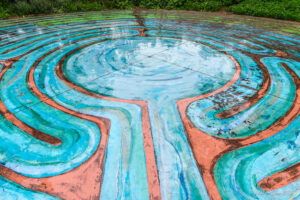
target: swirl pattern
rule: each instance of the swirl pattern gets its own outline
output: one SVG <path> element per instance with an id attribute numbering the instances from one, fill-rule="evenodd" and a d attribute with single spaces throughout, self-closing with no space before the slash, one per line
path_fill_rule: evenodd
<path id="1" fill-rule="evenodd" d="M 22 24 L 13 20 L 2 21 L 0 29 L 0 112 L 2 116 L 0 122 L 0 168 L 1 196 L 5 199 L 196 199 L 296 199 L 300 197 L 300 126 L 300 35 L 269 30 L 251 26 L 219 23 L 193 18 L 173 19 L 151 11 L 94 12 L 90 17 L 70 14 L 30 18 Z"/>

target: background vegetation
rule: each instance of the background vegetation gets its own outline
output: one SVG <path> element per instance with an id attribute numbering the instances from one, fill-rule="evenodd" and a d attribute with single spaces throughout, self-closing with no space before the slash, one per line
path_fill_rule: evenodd
<path id="1" fill-rule="evenodd" d="M 269 17 L 273 18 L 289 20 L 300 21 L 300 0 L 245 0 L 240 3 L 229 7 L 227 10 L 234 13 L 238 14 L 242 14 L 254 16 L 265 17 Z"/>
<path id="2" fill-rule="evenodd" d="M 238 14 L 253 15 L 251 16 L 269 17 L 273 18 L 300 21 L 300 0 L 0 0 L 0 18 L 5 18 L 15 16 L 21 16 L 28 15 L 70 12 L 83 11 L 105 10 L 110 9 L 132 9 L 137 7 L 141 8 L 158 9 L 178 9 L 185 10 L 208 11 L 218 11 L 224 8 L 228 11 Z"/>

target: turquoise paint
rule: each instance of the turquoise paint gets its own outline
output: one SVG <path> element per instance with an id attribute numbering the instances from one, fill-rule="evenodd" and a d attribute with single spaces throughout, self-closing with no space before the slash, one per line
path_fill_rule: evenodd
<path id="1" fill-rule="evenodd" d="M 57 77 L 55 69 L 60 59 L 69 52 L 83 45 L 96 42 L 68 56 L 63 66 L 64 74 L 74 83 L 90 91 L 106 96 L 131 100 L 147 100 L 162 199 L 209 199 L 208 194 L 192 152 L 176 106 L 176 100 L 196 96 L 217 90 L 226 84 L 232 77 L 235 72 L 234 62 L 225 54 L 206 45 L 213 46 L 232 55 L 241 66 L 241 76 L 231 87 L 219 94 L 192 103 L 187 111 L 192 123 L 200 130 L 215 137 L 234 138 L 249 136 L 266 129 L 286 113 L 293 103 L 296 91 L 292 78 L 279 63 L 286 63 L 299 77 L 300 73 L 300 63 L 293 60 L 276 57 L 263 57 L 277 52 L 278 48 L 299 58 L 299 51 L 295 50 L 299 41 L 295 35 L 288 36 L 248 26 L 234 25 L 222 25 L 205 22 L 156 19 L 144 19 L 144 27 L 134 19 L 121 19 L 119 20 L 102 20 L 41 27 L 31 24 L 0 28 L 0 45 L 11 43 L 0 47 L 0 62 L 30 52 L 14 63 L 12 68 L 6 72 L 0 84 L 0 98 L 6 106 L 17 118 L 36 129 L 57 137 L 63 141 L 62 145 L 55 147 L 32 137 L 19 129 L 2 117 L 0 121 L 0 160 L 2 165 L 29 177 L 39 177 L 54 176 L 68 171 L 81 164 L 89 158 L 95 150 L 102 135 L 95 124 L 68 115 L 42 103 L 29 89 L 26 77 L 29 70 L 36 61 L 52 49 L 58 49 L 42 59 L 35 71 L 34 78 L 39 90 L 61 105 L 75 111 L 95 116 L 108 118 L 111 122 L 101 193 L 101 199 L 149 199 L 141 116 L 141 108 L 133 104 L 114 102 L 85 95 L 69 87 Z M 299 117 L 284 130 L 269 138 L 254 145 L 231 152 L 220 159 L 214 171 L 220 194 L 225 199 L 279 199 L 300 198 L 292 191 L 299 188 L 299 180 L 274 192 L 264 192 L 258 188 L 257 182 L 270 175 L 299 162 Z M 263 72 L 254 60 L 247 53 L 262 55 L 261 61 L 266 67 L 272 80 L 270 89 L 262 99 L 250 108 L 230 118 L 221 120 L 216 118 L 216 114 L 245 102 L 259 90 L 263 81 Z M 56 199 L 48 195 L 29 190 L 2 178 L 0 196 L 9 199 Z M 148 37 L 139 37 L 137 29 L 143 28 Z M 258 42 L 265 43 L 270 41 L 271 49 Z M 10 53 L 2 53 L 14 48 Z M 4 66 L 0 63 L 0 72 Z"/>

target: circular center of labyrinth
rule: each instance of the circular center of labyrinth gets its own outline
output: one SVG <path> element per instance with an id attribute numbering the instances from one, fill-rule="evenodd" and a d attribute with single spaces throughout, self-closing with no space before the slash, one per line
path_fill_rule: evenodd
<path id="1" fill-rule="evenodd" d="M 229 81 L 233 76 L 235 72 L 235 63 L 229 56 L 215 49 L 195 42 L 184 40 L 166 38 L 150 37 L 136 37 L 130 38 L 113 39 L 82 48 L 74 53 L 65 60 L 63 70 L 67 78 L 77 85 L 95 93 L 119 98 L 130 99 L 152 99 L 158 96 L 166 96 L 170 99 L 174 99 L 203 94 L 218 89 Z"/>

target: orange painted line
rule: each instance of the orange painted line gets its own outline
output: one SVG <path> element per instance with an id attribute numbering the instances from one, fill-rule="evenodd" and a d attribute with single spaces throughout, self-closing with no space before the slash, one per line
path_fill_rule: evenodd
<path id="1" fill-rule="evenodd" d="M 146 35 L 146 33 L 145 33 L 147 30 L 145 24 L 144 25 L 145 19 L 140 16 L 140 14 L 139 10 L 135 10 L 134 13 L 134 15 L 136 19 L 139 26 L 144 27 L 137 30 L 140 32 L 139 36 L 141 37 L 145 37 Z"/>
<path id="2" fill-rule="evenodd" d="M 272 191 L 283 187 L 287 185 L 300 179 L 300 162 L 299 162 L 295 164 L 294 165 L 287 168 L 282 171 L 275 173 L 265 178 L 258 183 L 259 186 L 262 190 L 267 191 Z"/>
<path id="3" fill-rule="evenodd" d="M 48 34 L 55 33 L 61 31 L 66 31 L 73 30 L 73 25 L 67 24 L 69 25 L 64 25 L 60 27 L 63 27 L 61 28 L 68 27 L 68 29 L 63 29 L 47 32 L 29 36 L 19 39 L 2 44 L 0 46 L 1 47 L 18 42 L 24 40 L 34 37 L 39 36 L 44 34 Z M 34 31 L 26 32 L 20 34 L 14 35 L 16 36 L 25 35 L 23 34 L 34 33 L 38 31 L 36 30 L 32 30 Z M 52 28 L 43 28 L 42 32 L 43 31 L 52 30 Z M 92 25 L 84 25 L 86 26 L 82 26 L 79 28 L 89 27 Z M 102 27 L 100 26 L 104 24 L 101 24 L 97 25 L 99 30 L 99 26 L 101 29 Z M 114 24 L 119 24 L 117 23 L 111 23 Z M 61 35 L 59 34 L 57 35 L 55 36 L 57 36 Z M 108 27 L 104 27 L 102 28 L 106 28 Z M 31 29 L 33 28 L 28 28 Z M 22 29 L 25 30 L 27 29 Z M 131 26 L 130 24 L 129 26 Z M 89 30 L 91 30 L 90 28 Z"/>
<path id="4" fill-rule="evenodd" d="M 40 131 L 28 125 L 17 118 L 14 114 L 9 111 L 1 99 L 0 100 L 0 112 L 4 117 L 5 119 L 9 121 L 23 131 L 32 136 L 40 140 L 56 146 L 60 145 L 62 143 L 61 140 L 55 137 Z M 13 62 L 3 62 L 5 63 L 1 63 L 4 67 L 0 74 L 0 83 L 4 75 L 11 66 Z"/>
<path id="5" fill-rule="evenodd" d="M 29 70 L 28 77 L 28 83 L 31 90 L 35 95 L 45 103 L 52 107 L 68 114 L 76 117 L 82 119 L 95 123 L 99 128 L 101 132 L 101 139 L 96 151 L 94 153 L 88 160 L 81 165 L 74 169 L 64 174 L 52 177 L 46 178 L 35 179 L 37 184 L 33 186 L 31 182 L 34 180 L 27 177 L 25 178 L 29 185 L 25 185 L 29 188 L 50 194 L 65 199 L 95 199 L 100 198 L 100 194 L 103 170 L 105 159 L 105 153 L 108 140 L 109 131 L 110 127 L 110 121 L 107 119 L 77 112 L 64 107 L 54 101 L 50 99 L 38 89 L 34 80 L 34 71 L 43 57 L 34 63 L 33 67 Z M 75 191 L 74 188 L 78 188 Z"/>
<path id="6" fill-rule="evenodd" d="M 297 118 L 300 113 L 300 80 L 296 73 L 288 67 L 285 63 L 281 63 L 281 64 L 287 71 L 292 77 L 295 85 L 296 87 L 296 93 L 294 101 L 291 107 L 286 114 L 282 117 L 280 119 L 267 129 L 258 133 L 254 135 L 243 138 L 235 139 L 240 142 L 241 145 L 246 146 L 256 143 L 273 135 L 277 133 L 287 127 L 293 120 Z"/>
<path id="7" fill-rule="evenodd" d="M 97 98 L 99 98 L 117 102 L 121 102 L 135 104 L 141 106 L 142 110 L 142 125 L 144 142 L 144 146 L 146 159 L 147 173 L 149 196 L 151 200 L 160 200 L 161 198 L 159 182 L 152 137 L 147 103 L 143 101 L 133 101 L 114 98 L 106 97 L 100 95 L 96 95 Z M 30 70 L 28 76 L 28 83 L 31 90 L 41 101 L 53 107 L 66 113 L 77 117 L 83 119 L 96 123 L 100 129 L 103 125 L 102 121 L 106 119 L 101 118 L 97 118 L 92 116 L 79 113 L 68 109 L 58 104 L 39 91 L 35 83 L 33 74 L 35 69 L 40 62 L 47 56 L 53 52 L 65 46 L 67 46 L 63 45 L 50 51 L 38 59 Z M 49 190 L 49 188 L 44 188 L 39 184 L 48 185 L 42 181 L 46 179 L 35 179 L 40 181 L 35 185 L 34 184 L 30 185 L 23 184 L 24 187 L 54 195 L 58 195 L 58 197 L 63 197 L 68 199 L 75 195 L 69 189 L 64 187 L 60 187 L 56 188 L 58 190 Z M 10 170 L 9 174 L 8 169 L 3 166 L 1 166 L 3 172 L 6 169 L 7 176 L 4 172 L 2 175 L 8 179 L 22 185 L 22 183 L 15 178 L 21 176 L 23 181 L 23 179 L 30 180 L 29 182 L 33 182 L 33 179 L 18 174 Z M 100 159 L 100 164 L 103 168 L 104 162 L 104 154 L 106 147 L 107 140 L 108 136 L 104 133 L 101 137 L 100 145 L 102 150 L 98 153 L 96 157 L 103 157 L 103 159 Z M 79 175 L 74 172 L 73 179 L 72 183 L 76 184 L 81 185 L 78 177 Z M 61 185 L 65 185 L 65 183 L 60 183 L 60 176 L 55 176 L 51 180 L 55 182 L 55 184 Z M 104 40 L 94 42 L 81 46 L 80 48 L 90 45 L 105 41 L 110 39 L 102 39 Z M 102 167 L 100 172 L 96 170 L 92 170 L 95 178 L 99 175 L 94 173 L 99 172 L 102 180 Z M 73 43 L 86 39 L 106 36 L 104 35 L 100 36 L 94 36 L 82 39 L 77 40 L 72 42 Z M 77 196 L 81 196 L 80 193 L 83 195 L 88 195 L 88 193 L 84 194 L 84 191 L 78 191 Z M 17 60 L 28 53 L 9 60 Z M 92 196 L 95 196 L 97 192 L 90 191 Z M 77 90 L 82 91 L 80 87 L 76 87 Z M 96 185 L 91 188 L 98 188 Z M 73 174 L 73 170 L 68 173 Z M 122 37 L 116 37 L 115 40 Z M 43 46 L 33 49 L 35 50 Z M 13 177 L 8 175 L 13 174 Z M 67 54 L 64 58 L 65 58 L 69 55 Z M 100 187 L 99 189 L 99 195 L 100 193 Z M 29 51 L 32 52 L 33 50 Z"/>
<path id="8" fill-rule="evenodd" d="M 49 36 L 31 41 L 16 47 L 12 48 L 1 53 L 3 55 L 8 53 L 21 47 L 23 47 L 27 45 L 31 44 L 38 41 L 42 41 L 42 40 L 59 36 L 61 36 L 73 33 L 79 33 L 83 31 L 81 30 L 77 31 L 74 31 L 60 34 L 52 35 L 54 36 Z M 80 36 L 97 33 L 109 32 L 111 30 L 99 31 L 99 30 L 99 26 L 98 28 L 88 29 L 86 31 L 94 30 L 98 30 L 98 31 L 85 33 L 80 34 L 76 35 L 69 36 L 64 38 L 60 38 L 56 40 L 49 42 L 30 51 L 31 52 L 42 47 L 62 40 L 68 39 L 74 37 Z M 129 30 L 130 27 L 134 27 L 137 25 L 129 25 L 125 27 L 127 28 L 119 29 L 116 30 Z M 137 29 L 133 28 L 132 30 L 137 30 L 139 31 L 141 29 Z M 122 27 L 121 25 L 119 26 L 115 26 L 118 27 Z M 108 27 L 101 27 L 104 28 L 110 28 Z M 25 53 L 28 54 L 29 52 Z"/>
<path id="9" fill-rule="evenodd" d="M 86 199 L 100 199 L 100 187 L 102 180 L 102 175 L 105 157 L 105 152 L 107 144 L 110 125 L 110 121 L 104 118 L 100 118 L 80 113 L 70 110 L 58 104 L 52 100 L 47 98 L 47 96 L 41 93 L 38 89 L 34 81 L 33 72 L 37 65 L 35 62 L 35 65 L 30 69 L 28 81 L 32 91 L 36 95 L 47 104 L 70 115 L 96 123 L 101 132 L 101 137 L 100 142 L 96 150 L 90 158 L 81 165 L 72 170 L 59 175 L 58 176 L 42 178 L 31 178 L 20 174 L 4 166 L 0 166 L 0 175 L 24 187 L 58 197 L 64 199 L 73 199 L 77 200 Z M 23 122 L 14 121 L 18 127 L 30 132 L 30 130 L 24 128 Z M 0 72 L 4 74 L 6 72 Z"/>
<path id="10" fill-rule="evenodd" d="M 221 199 L 215 182 L 213 173 L 214 167 L 219 158 L 230 151 L 255 143 L 273 135 L 287 126 L 299 113 L 299 106 L 295 105 L 299 102 L 299 87 L 297 87 L 297 94 L 293 105 L 286 115 L 279 120 L 266 130 L 254 135 L 243 138 L 231 139 L 223 139 L 208 135 L 200 131 L 194 127 L 186 113 L 186 110 L 190 103 L 210 96 L 218 93 L 230 87 L 240 76 L 240 68 L 233 77 L 231 81 L 221 88 L 213 92 L 196 97 L 189 98 L 177 101 L 177 105 L 182 119 L 198 165 L 203 177 L 204 181 L 207 186 L 209 194 L 212 199 Z M 157 173 L 151 130 L 147 103 L 143 101 L 134 101 L 107 97 L 90 92 L 70 82 L 66 78 L 66 83 L 77 87 L 79 88 L 74 88 L 83 93 L 103 99 L 112 101 L 130 103 L 140 105 L 142 109 L 142 116 L 144 140 L 144 144 L 147 166 L 148 185 L 150 196 L 150 198 L 154 198 L 158 196 L 150 194 L 158 193 L 154 191 L 160 191 L 158 176 L 157 177 L 158 182 L 154 177 L 153 181 L 149 181 L 149 173 L 151 175 L 150 180 L 153 176 L 153 173 Z M 151 152 L 147 154 L 147 141 L 152 141 L 150 146 Z M 293 76 L 296 86 L 299 86 L 299 79 L 297 76 Z M 152 172 L 149 166 L 154 161 L 155 167 L 155 172 Z M 150 188 L 150 184 L 154 183 L 154 186 L 158 184 L 158 190 Z M 57 67 L 57 73 L 59 76 L 59 68 L 63 65 L 60 63 Z M 209 146 L 208 149 L 203 150 L 203 146 Z M 45 103 L 52 100 L 46 98 Z M 292 75 L 293 71 L 287 69 Z M 147 155 L 151 159 L 147 160 Z M 153 151 L 153 160 L 151 156 Z M 204 162 L 200 160 L 204 158 Z M 239 73 L 237 78 L 236 79 L 237 73 Z M 208 159 L 207 157 L 212 157 Z M 159 193 L 160 198 L 160 192 Z"/>
<path id="11" fill-rule="evenodd" d="M 216 117 L 223 119 L 229 118 L 249 108 L 255 104 L 266 94 L 269 89 L 271 82 L 269 73 L 265 66 L 259 60 L 263 57 L 268 57 L 275 56 L 287 58 L 291 58 L 300 62 L 300 60 L 299 59 L 284 52 L 280 50 L 276 50 L 277 52 L 273 54 L 269 55 L 254 55 L 243 50 L 237 48 L 231 45 L 227 44 L 223 42 L 217 41 L 217 42 L 231 47 L 254 59 L 261 69 L 262 70 L 264 79 L 263 84 L 254 96 L 251 97 L 248 101 L 223 112 L 216 114 Z M 219 49 L 207 43 L 184 38 L 186 39 L 185 40 L 191 41 L 202 44 L 217 49 Z M 202 37 L 200 36 L 193 35 L 187 34 L 177 34 L 180 35 L 184 35 L 198 37 Z M 170 37 L 172 38 L 176 38 L 180 39 L 182 38 L 176 37 Z M 224 51 L 220 50 L 218 51 L 222 52 Z M 216 32 L 218 31 L 213 31 Z M 151 36 L 154 37 L 156 36 Z"/>
<path id="12" fill-rule="evenodd" d="M 11 61 L 15 60 L 15 61 L 20 59 L 26 55 L 35 51 L 50 44 L 52 44 L 59 41 L 71 38 L 75 36 L 70 36 L 62 39 L 58 39 L 47 43 L 37 47 L 28 51 L 23 54 L 13 58 L 7 59 Z M 112 33 L 114 34 L 109 34 L 94 36 L 83 38 L 69 43 L 67 44 L 71 44 L 88 39 L 100 37 L 111 36 L 109 35 L 121 34 L 119 33 Z M 55 50 L 61 49 L 63 47 L 67 45 L 63 45 L 59 47 L 54 49 Z M 89 34 L 85 33 L 84 34 L 76 35 L 78 36 L 87 35 Z M 120 29 L 123 30 L 136 30 L 134 29 Z M 103 41 L 110 40 L 108 39 L 104 39 Z M 49 53 L 52 52 L 50 53 L 54 52 L 53 50 L 47 53 Z M 125 33 L 130 33 L 128 32 L 122 32 Z M 41 57 L 44 58 L 44 56 Z"/>
<path id="13" fill-rule="evenodd" d="M 199 96 L 184 99 L 177 101 L 177 106 L 179 111 L 193 152 L 204 181 L 211 199 L 216 200 L 221 200 L 222 198 L 217 187 L 214 176 L 214 169 L 217 162 L 221 157 L 227 153 L 256 143 L 274 135 L 288 126 L 300 113 L 300 83 L 299 78 L 296 73 L 291 70 L 286 64 L 282 64 L 292 76 L 297 89 L 295 98 L 293 104 L 287 113 L 270 127 L 269 128 L 254 135 L 241 138 L 227 138 L 229 139 L 215 137 L 198 130 L 190 120 L 187 114 L 187 109 L 190 104 L 195 101 L 200 100 L 219 93 L 225 90 L 238 80 L 240 73 L 240 65 L 235 61 L 237 69 L 235 74 L 229 82 L 221 88 L 215 91 Z"/>
<path id="14" fill-rule="evenodd" d="M 108 137 L 110 126 L 109 120 L 101 118 L 96 118 L 91 116 L 85 117 L 81 113 L 82 117 L 95 123 L 100 127 L 101 133 L 101 139 L 97 149 L 90 158 L 81 165 L 73 169 L 72 170 L 56 176 L 43 178 L 31 178 L 17 173 L 10 169 L 0 165 L 0 175 L 26 188 L 45 193 L 62 199 L 71 200 L 94 199 L 100 199 L 100 187 L 102 180 L 103 169 L 105 157 L 105 153 Z"/>
<path id="15" fill-rule="evenodd" d="M 259 66 L 261 69 L 263 73 L 264 80 L 262 85 L 255 95 L 248 99 L 248 101 L 239 105 L 236 106 L 228 110 L 226 110 L 220 113 L 216 114 L 217 118 L 224 119 L 232 117 L 237 114 L 251 107 L 264 97 L 267 93 L 270 87 L 271 83 L 270 75 L 268 71 L 265 66 L 261 63 L 260 58 L 263 57 L 267 57 L 276 56 L 286 58 L 292 57 L 291 56 L 279 50 L 276 50 L 278 51 L 274 54 L 267 56 L 261 56 L 255 55 L 257 56 L 252 56 L 255 61 Z M 298 59 L 292 58 L 296 61 Z M 248 53 L 243 52 L 246 54 Z M 253 88 L 248 88 L 251 89 Z"/>
<path id="16" fill-rule="evenodd" d="M 271 83 L 271 81 L 269 73 L 265 66 L 261 63 L 259 58 L 254 60 L 257 61 L 255 62 L 259 65 L 262 70 L 264 79 L 262 85 L 256 94 L 250 98 L 249 98 L 247 102 L 243 103 L 232 108 L 228 110 L 226 110 L 220 113 L 216 114 L 217 117 L 221 119 L 224 119 L 232 117 L 237 114 L 251 107 L 264 97 L 267 93 L 270 87 Z"/>
<path id="17" fill-rule="evenodd" d="M 75 52 L 82 48 L 92 44 L 88 44 L 77 48 L 65 55 L 60 61 L 56 68 L 56 72 L 59 78 L 69 86 L 74 89 L 84 94 L 97 98 L 110 101 L 116 102 L 120 102 L 139 105 L 142 110 L 142 124 L 143 134 L 144 146 L 146 161 L 147 172 L 148 186 L 150 200 L 160 200 L 161 198 L 159 179 L 156 162 L 154 149 L 150 123 L 148 107 L 148 103 L 144 101 L 130 100 L 108 97 L 91 92 L 77 85 L 72 82 L 64 75 L 62 67 L 64 62 L 66 58 Z"/>
<path id="18" fill-rule="evenodd" d="M 188 107 L 192 102 L 212 96 L 221 92 L 225 90 L 234 84 L 239 78 L 241 73 L 241 69 L 239 63 L 231 55 L 227 54 L 235 63 L 236 67 L 236 71 L 234 75 L 230 81 L 222 87 L 214 91 L 200 96 L 192 97 L 184 99 L 177 101 L 177 106 L 185 129 L 193 152 L 194 156 L 196 160 L 204 182 L 207 188 L 210 198 L 214 200 L 222 199 L 220 195 L 215 181 L 213 172 L 214 166 L 217 161 L 216 156 L 220 154 L 227 146 L 223 141 L 202 132 L 196 128 L 190 120 L 188 116 L 186 111 Z"/>

